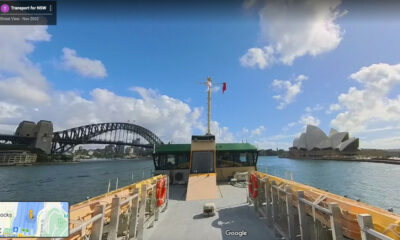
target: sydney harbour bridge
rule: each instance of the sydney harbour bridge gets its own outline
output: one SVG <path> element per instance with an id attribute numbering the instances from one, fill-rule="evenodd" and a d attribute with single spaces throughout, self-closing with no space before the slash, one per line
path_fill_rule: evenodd
<path id="1" fill-rule="evenodd" d="M 141 126 L 131 123 L 115 122 L 92 124 L 76 127 L 60 131 L 53 132 L 52 124 L 51 122 L 42 120 L 37 123 L 25 121 L 21 122 L 14 135 L 0 134 L 0 142 L 5 143 L 32 146 L 41 149 L 45 152 L 50 153 L 63 153 L 72 150 L 75 146 L 83 144 L 105 144 L 124 145 L 148 148 L 153 148 L 154 146 L 163 144 L 162 140 L 155 134 L 151 131 Z"/>

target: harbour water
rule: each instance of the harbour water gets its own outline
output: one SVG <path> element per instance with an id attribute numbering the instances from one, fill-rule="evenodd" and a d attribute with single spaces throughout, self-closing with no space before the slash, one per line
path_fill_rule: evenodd
<path id="1" fill-rule="evenodd" d="M 67 201 L 72 204 L 82 201 L 89 197 L 93 197 L 105 193 L 108 187 L 109 180 L 111 180 L 111 190 L 116 188 L 116 181 L 118 177 L 118 186 L 121 187 L 151 176 L 153 168 L 153 160 L 94 160 L 77 163 L 46 165 L 0 167 L 0 201 Z M 400 165 L 395 165 L 378 163 L 317 160 L 298 160 L 260 156 L 258 162 L 259 171 L 263 171 L 284 178 L 290 178 L 291 171 L 295 181 L 312 186 L 354 199 L 359 199 L 363 202 L 386 209 L 393 208 L 394 212 L 400 213 Z"/>
<path id="2" fill-rule="evenodd" d="M 83 201 L 88 197 L 93 197 L 107 192 L 109 179 L 111 182 L 110 187 L 113 191 L 116 186 L 116 180 L 118 177 L 118 186 L 121 187 L 151 176 L 153 168 L 153 160 L 88 160 L 77 163 L 56 164 L 24 166 L 0 167 L 0 201 L 66 201 L 72 204 Z"/>

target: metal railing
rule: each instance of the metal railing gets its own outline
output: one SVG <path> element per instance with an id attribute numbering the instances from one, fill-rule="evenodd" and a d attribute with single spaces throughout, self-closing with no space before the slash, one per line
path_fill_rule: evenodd
<path id="1" fill-rule="evenodd" d="M 133 239 L 142 240 L 144 230 L 154 226 L 156 220 L 158 221 L 160 212 L 164 212 L 167 208 L 169 195 L 169 180 L 167 176 L 163 176 L 166 180 L 167 194 L 164 202 L 162 206 L 157 206 L 157 180 L 153 179 L 150 184 L 146 183 L 140 185 L 140 187 L 135 187 L 130 195 L 121 197 L 116 194 L 112 199 L 111 204 L 101 204 L 101 200 L 96 204 L 89 220 L 83 222 L 79 225 L 70 230 L 70 235 L 68 239 L 82 239 L 99 240 L 104 239 L 105 234 L 107 240 L 128 239 Z"/>
<path id="2" fill-rule="evenodd" d="M 312 240 L 329 239 L 338 240 L 349 239 L 344 236 L 342 222 L 343 218 L 341 210 L 338 204 L 334 202 L 324 203 L 327 208 L 319 204 L 326 198 L 322 195 L 313 202 L 306 199 L 304 191 L 299 191 L 293 192 L 289 184 L 281 183 L 279 186 L 274 180 L 270 181 L 267 177 L 261 178 L 257 176 L 258 193 L 255 199 L 248 195 L 249 202 L 253 204 L 256 212 L 262 219 L 266 219 L 267 225 L 282 237 L 282 239 L 291 240 L 299 239 L 306 240 Z M 360 214 L 357 216 L 362 240 L 394 240 L 394 239 L 374 230 L 371 216 L 367 214 Z"/>

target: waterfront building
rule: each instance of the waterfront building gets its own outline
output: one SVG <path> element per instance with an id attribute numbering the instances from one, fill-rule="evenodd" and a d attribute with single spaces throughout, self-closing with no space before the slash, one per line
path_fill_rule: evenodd
<path id="1" fill-rule="evenodd" d="M 129 147 L 129 146 L 125 148 L 125 154 L 129 155 L 134 154 L 134 148 L 133 147 Z"/>
<path id="2" fill-rule="evenodd" d="M 300 136 L 295 138 L 293 142 L 293 146 L 289 150 L 291 156 L 298 157 L 318 156 L 341 155 L 349 155 L 354 154 L 358 151 L 359 145 L 359 138 L 349 137 L 349 132 L 339 132 L 335 129 L 332 128 L 330 131 L 329 136 L 324 133 L 321 129 L 316 126 L 311 125 L 307 125 L 306 130 Z"/>
<path id="3" fill-rule="evenodd" d="M 5 151 L 0 151 L 0 166 L 22 165 L 29 164 L 35 163 L 37 159 L 37 155 L 26 151 L 18 150 L 7 150 Z"/>

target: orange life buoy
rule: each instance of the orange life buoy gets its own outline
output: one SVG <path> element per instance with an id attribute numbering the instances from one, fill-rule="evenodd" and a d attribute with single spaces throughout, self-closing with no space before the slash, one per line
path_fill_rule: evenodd
<path id="1" fill-rule="evenodd" d="M 257 197 L 258 193 L 258 185 L 257 178 L 256 174 L 252 173 L 250 176 L 249 181 L 249 192 L 250 196 L 254 199 Z"/>
<path id="2" fill-rule="evenodd" d="M 159 180 L 157 183 L 157 192 L 156 190 L 157 205 L 158 207 L 162 206 L 165 200 L 166 196 L 167 187 L 166 186 L 166 181 L 164 177 L 160 179 Z"/>

